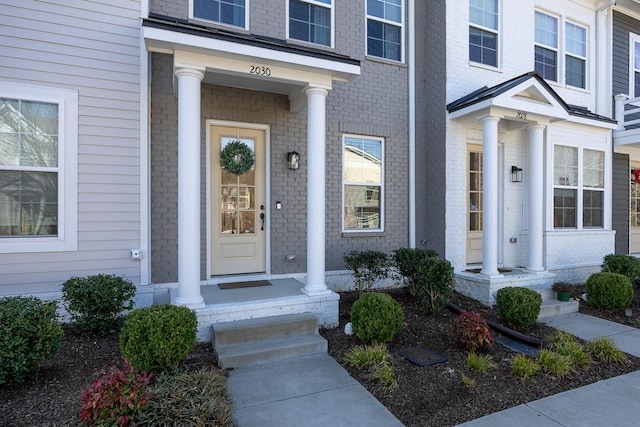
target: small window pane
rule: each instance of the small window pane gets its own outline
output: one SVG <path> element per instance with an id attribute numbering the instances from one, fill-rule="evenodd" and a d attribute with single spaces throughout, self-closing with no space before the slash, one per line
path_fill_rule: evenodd
<path id="1" fill-rule="evenodd" d="M 557 52 L 539 46 L 535 46 L 535 71 L 542 76 L 545 80 L 557 81 Z"/>
<path id="2" fill-rule="evenodd" d="M 572 86 L 580 88 L 585 88 L 585 61 L 581 59 L 570 56 L 566 56 L 566 84 Z"/>
<path id="3" fill-rule="evenodd" d="M 401 27 L 384 23 L 369 19 L 367 29 L 367 53 L 370 55 L 380 57 L 397 61 L 401 61 Z"/>
<path id="4" fill-rule="evenodd" d="M 6 236 L 57 235 L 58 231 L 58 172 L 38 172 L 0 171 L 0 235 Z"/>
<path id="5" fill-rule="evenodd" d="M 245 0 L 194 0 L 193 11 L 194 17 L 205 19 L 212 21 L 245 28 Z"/>
<path id="6" fill-rule="evenodd" d="M 470 61 L 476 62 L 497 67 L 497 34 L 471 27 L 469 30 L 469 57 Z"/>
<path id="7" fill-rule="evenodd" d="M 331 9 L 326 7 L 314 5 L 302 1 L 292 0 L 289 4 L 289 38 L 329 46 L 331 45 Z"/>

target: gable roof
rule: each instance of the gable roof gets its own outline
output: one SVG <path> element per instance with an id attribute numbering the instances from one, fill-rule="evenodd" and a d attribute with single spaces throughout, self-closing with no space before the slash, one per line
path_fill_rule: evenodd
<path id="1" fill-rule="evenodd" d="M 613 119 L 593 113 L 586 108 L 567 104 L 537 72 L 532 71 L 513 78 L 492 87 L 485 86 L 448 104 L 447 109 L 450 114 L 458 112 L 456 116 L 465 114 L 463 110 L 474 111 L 481 108 L 493 106 L 510 107 L 509 103 L 516 107 L 523 107 L 522 100 L 528 104 L 539 113 L 555 117 L 562 118 L 567 115 L 589 120 L 594 120 L 613 124 L 617 123 Z M 528 109 L 525 104 L 523 110 Z"/>

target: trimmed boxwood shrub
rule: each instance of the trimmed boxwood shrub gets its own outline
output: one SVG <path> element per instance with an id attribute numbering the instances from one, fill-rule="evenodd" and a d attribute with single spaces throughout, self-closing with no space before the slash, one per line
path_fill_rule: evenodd
<path id="1" fill-rule="evenodd" d="M 430 249 L 410 248 L 401 248 L 393 251 L 393 263 L 398 273 L 402 278 L 410 293 L 414 297 L 418 295 L 418 269 L 419 261 L 425 258 L 433 257 L 437 257 L 438 253 L 434 250 Z"/>
<path id="2" fill-rule="evenodd" d="M 384 293 L 366 293 L 361 296 L 353 305 L 351 313 L 351 320 L 354 332 L 362 341 L 379 343 L 390 342 L 401 329 L 403 324 L 404 318 L 402 306 L 389 295 Z"/>
<path id="3" fill-rule="evenodd" d="M 539 293 L 530 289 L 521 287 L 505 287 L 497 291 L 496 296 L 497 308 L 503 320 L 508 323 L 515 326 L 530 326 L 535 323 L 540 312 L 542 298 Z"/>
<path id="4" fill-rule="evenodd" d="M 423 307 L 428 314 L 435 314 L 440 312 L 450 301 L 454 291 L 455 283 L 454 269 L 448 260 L 434 257 L 427 257 L 419 260 L 417 264 L 417 285 L 418 295 L 422 301 Z"/>
<path id="5" fill-rule="evenodd" d="M 197 318 L 194 311 L 184 306 L 160 305 L 135 310 L 127 315 L 120 334 L 120 346 L 122 354 L 131 364 L 134 368 L 146 371 L 151 371 L 155 369 L 162 369 L 175 366 L 189 354 L 195 345 L 197 328 Z"/>
<path id="6" fill-rule="evenodd" d="M 35 374 L 41 362 L 52 359 L 60 347 L 63 331 L 56 314 L 57 305 L 55 301 L 44 302 L 34 297 L 5 297 L 0 300 L 0 385 L 11 381 L 22 382 Z"/>
<path id="7" fill-rule="evenodd" d="M 632 285 L 637 285 L 640 278 L 640 259 L 634 257 L 629 255 L 615 254 L 609 254 L 604 257 L 604 262 L 602 266 L 602 272 L 616 273 L 624 275 L 630 279 Z"/>
<path id="8" fill-rule="evenodd" d="M 634 292 L 633 287 L 629 278 L 621 274 L 605 272 L 592 274 L 586 281 L 585 286 L 587 297 L 587 302 L 594 306 L 609 309 L 616 309 L 628 307 L 632 301 Z"/>
<path id="9" fill-rule="evenodd" d="M 121 277 L 113 275 L 100 274 L 81 278 L 73 277 L 62 284 L 63 297 L 67 310 L 71 316 L 73 323 L 82 330 L 89 331 L 104 335 L 118 325 L 122 312 L 133 308 L 134 304 L 132 299 L 135 295 L 136 289 L 132 282 Z"/>
<path id="10" fill-rule="evenodd" d="M 385 279 L 389 276 L 390 259 L 387 254 L 379 251 L 369 250 L 363 251 L 352 251 L 343 256 L 344 263 L 353 273 L 355 290 L 359 292 L 370 292 L 378 281 Z"/>

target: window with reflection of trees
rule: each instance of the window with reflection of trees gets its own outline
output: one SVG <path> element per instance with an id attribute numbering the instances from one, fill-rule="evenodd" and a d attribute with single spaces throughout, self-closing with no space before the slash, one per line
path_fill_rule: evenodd
<path id="1" fill-rule="evenodd" d="M 382 230 L 382 193 L 383 171 L 383 140 L 378 138 L 351 136 L 344 136 L 343 141 L 343 221 L 343 230 Z"/>
<path id="2" fill-rule="evenodd" d="M 58 232 L 58 153 L 59 149 L 58 120 L 58 104 L 14 99 L 0 98 L 0 236 L 56 236 Z"/>

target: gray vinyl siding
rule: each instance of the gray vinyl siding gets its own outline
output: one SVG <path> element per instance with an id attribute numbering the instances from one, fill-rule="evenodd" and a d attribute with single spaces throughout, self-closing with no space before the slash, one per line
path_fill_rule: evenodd
<path id="1" fill-rule="evenodd" d="M 420 248 L 428 248 L 436 250 L 441 256 L 445 256 L 446 150 L 446 62 L 445 41 L 446 37 L 445 2 L 416 2 L 416 69 L 421 71 L 416 72 L 416 246 Z"/>
<path id="2" fill-rule="evenodd" d="M 629 33 L 640 34 L 640 21 L 616 11 L 614 11 L 613 16 L 612 66 L 612 83 L 613 95 L 621 94 L 634 95 L 630 93 L 629 60 L 630 49 L 629 42 Z"/>
<path id="3" fill-rule="evenodd" d="M 95 1 L 67 0 L 63 2 L 8 0 L 0 8 L 2 27 L 0 34 L 0 80 L 38 86 L 76 90 L 79 94 L 78 139 L 78 187 L 65 190 L 78 192 L 77 251 L 0 254 L 0 295 L 21 294 L 56 294 L 61 283 L 70 277 L 102 273 L 122 275 L 138 284 L 140 280 L 140 263 L 129 259 L 129 248 L 140 247 L 140 73 L 140 2 L 127 0 Z"/>
<path id="4" fill-rule="evenodd" d="M 615 241 L 615 252 L 618 254 L 629 254 L 629 197 L 629 157 L 627 154 L 613 153 L 613 160 L 612 217 L 612 224 L 613 228 L 616 232 Z"/>

